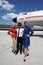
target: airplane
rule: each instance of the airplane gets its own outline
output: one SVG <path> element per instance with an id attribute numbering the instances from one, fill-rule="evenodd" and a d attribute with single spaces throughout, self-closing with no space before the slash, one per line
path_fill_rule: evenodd
<path id="1" fill-rule="evenodd" d="M 18 17 L 14 18 L 13 17 L 13 22 L 17 23 L 20 22 L 23 24 L 25 20 L 26 21 L 30 24 L 29 25 L 33 26 L 32 27 L 36 26 L 41 26 L 42 28 L 43 30 L 43 10 L 38 10 L 40 11 L 36 11 L 25 13 L 21 14 L 23 15 L 18 15 Z M 37 28 L 40 29 L 42 29 L 39 27 Z"/>

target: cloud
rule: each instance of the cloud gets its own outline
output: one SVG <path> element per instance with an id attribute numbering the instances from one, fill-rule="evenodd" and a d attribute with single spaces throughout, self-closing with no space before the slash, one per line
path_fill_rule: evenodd
<path id="1" fill-rule="evenodd" d="M 2 5 L 2 1 L 0 0 L 0 7 Z"/>
<path id="2" fill-rule="evenodd" d="M 22 15 L 26 15 L 28 13 L 26 12 L 21 12 L 20 11 L 19 16 Z"/>
<path id="3" fill-rule="evenodd" d="M 20 12 L 19 15 L 23 15 L 24 13 L 25 12 Z"/>
<path id="4" fill-rule="evenodd" d="M 2 9 L 4 9 L 10 11 L 14 8 L 14 5 L 8 4 L 4 4 L 3 6 L 2 4 Z"/>
<path id="5" fill-rule="evenodd" d="M 9 13 L 7 14 L 2 16 L 2 19 L 7 20 L 11 20 L 19 15 L 14 13 Z"/>
<path id="6" fill-rule="evenodd" d="M 12 11 L 14 9 L 14 5 L 10 4 L 7 0 L 0 0 L 0 8 L 3 9 L 7 10 L 8 11 Z"/>

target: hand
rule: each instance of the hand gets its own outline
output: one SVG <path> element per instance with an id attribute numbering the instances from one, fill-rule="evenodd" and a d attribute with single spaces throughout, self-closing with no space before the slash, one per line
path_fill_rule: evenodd
<path id="1" fill-rule="evenodd" d="M 16 37 L 15 38 L 16 40 Z"/>
<path id="2" fill-rule="evenodd" d="M 30 35 L 28 34 L 25 36 L 30 37 Z"/>

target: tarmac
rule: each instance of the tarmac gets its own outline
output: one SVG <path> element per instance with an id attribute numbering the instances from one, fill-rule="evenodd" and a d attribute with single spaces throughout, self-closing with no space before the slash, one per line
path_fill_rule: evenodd
<path id="1" fill-rule="evenodd" d="M 18 55 L 16 55 L 13 53 L 12 52 L 12 41 L 11 37 L 7 34 L 7 31 L 0 31 L 0 65 L 43 65 L 43 31 L 36 31 L 35 30 L 34 35 L 36 34 L 37 35 L 41 35 L 39 36 L 31 36 L 30 39 L 31 40 L 30 43 L 31 41 L 30 45 L 29 50 L 30 48 L 29 55 L 26 59 L 26 62 L 23 61 L 23 52 L 21 56 L 19 52 Z"/>

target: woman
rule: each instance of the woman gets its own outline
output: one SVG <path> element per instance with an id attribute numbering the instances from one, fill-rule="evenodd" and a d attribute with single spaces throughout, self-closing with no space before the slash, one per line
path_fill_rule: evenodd
<path id="1" fill-rule="evenodd" d="M 12 52 L 15 53 L 16 53 L 17 47 L 16 48 L 17 40 L 17 29 L 14 25 L 13 23 L 10 29 L 9 28 L 8 34 L 11 35 L 12 41 L 13 39 L 13 43 Z"/>
<path id="2" fill-rule="evenodd" d="M 33 31 L 29 25 L 28 27 L 28 22 L 26 20 L 24 23 L 25 28 L 24 26 L 24 28 L 23 39 L 24 51 L 24 61 L 26 61 L 26 56 L 30 55 L 28 53 L 28 46 L 30 46 L 30 37 L 33 33 Z"/>

